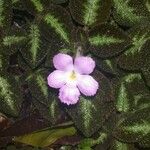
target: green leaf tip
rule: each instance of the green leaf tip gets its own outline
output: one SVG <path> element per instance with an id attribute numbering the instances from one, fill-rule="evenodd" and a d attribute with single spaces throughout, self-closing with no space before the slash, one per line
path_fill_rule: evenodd
<path id="1" fill-rule="evenodd" d="M 38 12 L 42 12 L 44 9 L 42 4 L 40 0 L 31 0 L 31 1 L 34 5 L 36 9 Z"/>

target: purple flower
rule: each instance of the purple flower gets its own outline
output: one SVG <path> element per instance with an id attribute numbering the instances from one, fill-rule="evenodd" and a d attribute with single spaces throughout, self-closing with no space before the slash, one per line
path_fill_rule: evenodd
<path id="1" fill-rule="evenodd" d="M 88 74 L 92 73 L 95 67 L 95 62 L 91 57 L 87 57 L 81 56 L 75 58 L 74 63 L 72 57 L 66 54 L 62 54 L 60 53 L 56 55 L 55 55 L 53 59 L 53 62 L 54 66 L 57 70 L 54 71 L 50 74 L 49 75 L 47 79 L 48 81 L 48 85 L 53 88 L 60 88 L 59 91 L 59 97 L 60 101 L 67 104 L 68 105 L 72 104 L 76 104 L 78 102 L 80 94 L 80 92 L 85 95 L 87 96 L 91 96 L 95 95 L 97 91 L 99 86 L 97 81 L 91 76 Z"/>

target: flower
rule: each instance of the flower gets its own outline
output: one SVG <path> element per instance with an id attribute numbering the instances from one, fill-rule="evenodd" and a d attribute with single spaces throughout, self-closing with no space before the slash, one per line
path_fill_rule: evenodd
<path id="1" fill-rule="evenodd" d="M 72 57 L 69 55 L 60 53 L 56 55 L 55 55 L 53 59 L 54 68 L 58 69 L 49 74 L 48 78 L 47 76 L 48 85 L 53 88 L 59 89 L 59 97 L 60 101 L 68 105 L 72 104 L 76 104 L 78 101 L 80 96 L 80 92 L 86 96 L 91 96 L 95 95 L 97 91 L 99 86 L 97 81 L 91 76 L 88 74 L 92 73 L 95 67 L 95 61 L 90 57 L 79 56 L 74 59 L 74 64 Z"/>

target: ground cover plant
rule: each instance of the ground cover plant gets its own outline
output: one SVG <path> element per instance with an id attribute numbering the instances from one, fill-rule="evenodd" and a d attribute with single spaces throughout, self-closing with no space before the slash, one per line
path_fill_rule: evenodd
<path id="1" fill-rule="evenodd" d="M 47 150 L 51 149 L 58 150 L 140 150 L 148 150 L 150 147 L 150 0 L 0 0 L 0 149 L 5 150 L 9 149 L 12 150 L 35 149 Z M 64 74 L 57 79 L 57 86 L 55 80 L 57 76 L 49 76 L 54 70 L 61 71 L 62 67 L 66 66 L 66 59 L 61 60 L 60 56 L 54 63 L 54 58 L 59 55 L 62 55 L 71 60 L 74 67 L 78 66 L 78 74 L 74 71 L 68 76 L 75 80 L 79 74 L 82 78 L 74 85 L 79 87 L 73 90 L 69 85 L 67 88 L 59 85 Z M 70 86 L 70 80 L 65 80 Z M 77 61 L 78 57 L 83 58 Z M 60 63 L 61 67 L 56 64 Z M 74 97 L 71 96 L 76 93 Z"/>

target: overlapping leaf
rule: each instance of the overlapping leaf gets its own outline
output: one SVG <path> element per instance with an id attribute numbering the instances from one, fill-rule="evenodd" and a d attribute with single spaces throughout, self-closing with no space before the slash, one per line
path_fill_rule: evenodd
<path id="1" fill-rule="evenodd" d="M 71 0 L 70 3 L 70 10 L 73 17 L 77 22 L 84 25 L 88 27 L 94 26 L 98 23 L 102 23 L 107 21 L 110 15 L 110 9 L 112 5 L 111 2 L 111 0 L 92 0 L 94 1 L 88 0 Z"/>
<path id="2" fill-rule="evenodd" d="M 113 14 L 116 21 L 120 24 L 126 26 L 132 26 L 140 22 L 145 21 L 150 19 L 149 7 L 148 6 L 148 1 L 138 0 L 113 0 L 114 8 L 114 10 Z"/>
<path id="3" fill-rule="evenodd" d="M 115 55 L 121 52 L 127 48 L 130 44 L 130 40 L 126 33 L 125 34 L 122 30 L 118 29 L 114 26 L 107 24 L 101 24 L 103 25 L 99 25 L 93 28 L 89 31 L 89 35 L 88 39 L 90 43 L 91 46 L 89 48 L 91 52 L 100 57 L 110 57 Z"/>
<path id="4" fill-rule="evenodd" d="M 150 102 L 149 101 L 150 95 L 148 90 L 140 74 L 136 73 L 138 74 L 129 74 L 121 78 L 120 78 L 119 82 L 115 83 L 114 87 L 115 93 L 116 107 L 119 112 L 128 112 L 132 111 L 146 107 L 148 107 L 150 106 Z"/>
<path id="5" fill-rule="evenodd" d="M 100 87 L 97 94 L 93 97 L 85 97 L 81 96 L 79 102 L 75 106 L 68 108 L 67 107 L 67 111 L 70 116 L 73 120 L 78 129 L 86 136 L 90 136 L 98 130 L 108 118 L 113 111 L 114 107 L 113 106 L 113 95 L 111 89 L 110 83 L 109 82 L 100 72 L 96 71 L 95 71 L 94 75 L 96 79 L 99 83 Z"/>
<path id="6" fill-rule="evenodd" d="M 35 15 L 40 14 L 44 11 L 46 6 L 49 6 L 50 2 L 50 0 L 21 0 L 24 6 L 27 10 L 29 13 L 30 11 L 30 13 Z"/>
<path id="7" fill-rule="evenodd" d="M 61 113 L 62 115 L 62 110 L 61 110 L 58 102 L 59 102 L 55 92 L 49 87 L 48 86 L 47 81 L 47 77 L 49 73 L 48 71 L 44 70 L 39 70 L 37 71 L 32 73 L 27 79 L 30 91 L 33 99 L 32 100 L 34 104 L 39 111 L 42 116 L 48 120 L 52 121 L 50 122 L 54 124 L 55 124 L 58 119 L 60 119 Z"/>
<path id="8" fill-rule="evenodd" d="M 117 138 L 125 142 L 131 142 L 150 143 L 150 113 L 149 108 L 150 110 L 149 106 L 148 108 L 141 109 L 132 113 L 126 115 L 126 117 L 122 119 L 118 122 L 118 127 L 116 128 L 115 135 Z M 144 138 L 145 137 L 147 138 Z"/>
<path id="9" fill-rule="evenodd" d="M 124 69 L 131 70 L 142 70 L 143 66 L 148 63 L 150 58 L 150 50 L 149 52 L 150 44 L 150 35 L 149 37 L 150 31 L 149 24 L 145 24 L 147 25 L 144 25 L 136 27 L 130 31 L 129 32 L 132 38 L 132 44 L 131 48 L 130 48 L 123 54 L 119 57 L 118 62 L 119 66 Z M 147 30 L 144 29 L 146 28 Z"/>
<path id="10" fill-rule="evenodd" d="M 19 87 L 16 80 L 12 77 L 6 73 L 2 73 L 1 71 L 0 76 L 0 111 L 4 113 L 8 114 L 12 116 L 16 116 L 20 113 L 19 112 L 21 105 L 22 99 Z"/>

